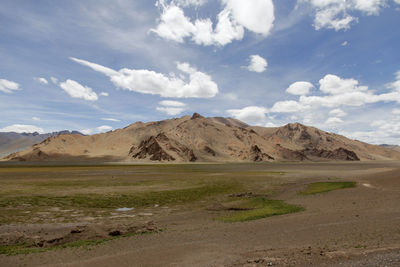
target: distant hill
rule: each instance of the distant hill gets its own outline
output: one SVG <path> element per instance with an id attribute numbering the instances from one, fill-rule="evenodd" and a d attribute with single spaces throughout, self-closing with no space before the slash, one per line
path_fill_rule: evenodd
<path id="1" fill-rule="evenodd" d="M 381 144 L 383 145 L 379 145 L 382 147 L 394 150 L 400 152 L 400 146 L 396 145 L 395 145 Z"/>
<path id="2" fill-rule="evenodd" d="M 0 132 L 0 158 L 8 155 L 15 152 L 25 150 L 29 148 L 33 145 L 41 142 L 46 139 L 50 137 L 57 136 L 61 134 L 78 134 L 83 135 L 79 132 L 75 131 L 69 132 L 71 131 L 59 131 L 61 132 L 56 132 L 44 134 L 40 134 L 36 132 L 32 133 L 26 133 L 4 132 Z"/>
<path id="3" fill-rule="evenodd" d="M 217 117 L 208 119 L 196 113 L 191 116 L 184 116 L 179 118 L 147 123 L 138 122 L 121 129 L 100 134 L 85 136 L 78 134 L 63 134 L 50 137 L 26 150 L 9 155 L 5 160 L 22 161 L 66 161 L 89 160 L 107 161 L 146 162 L 153 161 L 176 162 L 235 162 L 290 161 L 314 161 L 347 160 L 351 161 L 366 160 L 383 160 L 400 159 L 400 153 L 390 149 L 349 139 L 343 136 L 327 132 L 297 123 L 290 124 L 280 127 L 270 128 L 250 126 L 236 119 Z"/>

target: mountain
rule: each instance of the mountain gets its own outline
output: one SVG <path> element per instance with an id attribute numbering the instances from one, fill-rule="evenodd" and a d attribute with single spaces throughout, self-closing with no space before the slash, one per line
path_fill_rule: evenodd
<path id="1" fill-rule="evenodd" d="M 379 146 L 386 148 L 391 149 L 395 151 L 400 152 L 400 146 L 398 145 L 394 145 L 382 144 Z"/>
<path id="2" fill-rule="evenodd" d="M 36 132 L 32 133 L 27 133 L 5 132 L 0 132 L 0 158 L 14 152 L 25 150 L 29 148 L 33 145 L 41 142 L 46 139 L 50 137 L 55 136 L 62 134 L 78 134 L 83 135 L 79 132 L 75 131 L 69 132 L 71 131 L 61 131 L 57 132 L 42 134 Z"/>
<path id="3" fill-rule="evenodd" d="M 347 160 L 351 161 L 366 160 L 381 160 L 400 159 L 400 153 L 389 149 L 349 139 L 343 136 L 327 132 L 311 127 L 296 123 L 274 128 L 269 128 L 250 126 L 236 119 L 217 117 L 208 119 L 196 113 L 191 116 L 186 116 L 179 118 L 147 123 L 137 122 L 122 129 L 89 136 L 84 136 L 77 134 L 63 134 L 51 137 L 33 146 L 25 151 L 14 153 L 5 158 L 5 160 L 24 161 L 68 161 L 85 160 L 138 162 L 143 161 L 198 162 L 295 161 L 310 160 L 314 161 L 329 160 Z"/>

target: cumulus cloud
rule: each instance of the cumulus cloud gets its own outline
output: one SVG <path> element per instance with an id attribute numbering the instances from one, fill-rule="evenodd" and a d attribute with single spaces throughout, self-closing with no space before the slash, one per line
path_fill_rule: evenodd
<path id="1" fill-rule="evenodd" d="M 225 111 L 230 115 L 228 116 L 233 116 L 232 117 L 250 124 L 259 125 L 264 125 L 267 123 L 267 119 L 266 114 L 268 111 L 266 108 L 257 106 L 251 106 L 241 109 L 232 109 Z"/>
<path id="2" fill-rule="evenodd" d="M 105 97 L 109 96 L 109 93 L 105 92 L 101 92 L 100 95 L 101 96 L 107 96 Z"/>
<path id="3" fill-rule="evenodd" d="M 364 15 L 378 15 L 381 10 L 386 6 L 386 0 L 345 0 L 347 1 L 339 0 L 302 0 L 302 2 L 308 3 L 315 9 L 315 13 L 314 26 L 317 31 L 323 28 L 333 29 L 337 31 L 341 30 L 345 30 L 350 28 L 352 23 L 358 22 L 358 18 L 349 14 L 361 12 Z"/>
<path id="4" fill-rule="evenodd" d="M 280 101 L 276 102 L 270 110 L 271 112 L 280 113 L 289 113 L 300 112 L 310 107 L 303 105 L 300 103 L 296 101 L 290 100 L 286 101 Z"/>
<path id="5" fill-rule="evenodd" d="M 0 92 L 9 93 L 11 93 L 15 91 L 20 90 L 19 84 L 15 82 L 4 79 L 0 79 Z"/>
<path id="6" fill-rule="evenodd" d="M 343 117 L 347 116 L 347 113 L 340 109 L 334 109 L 330 111 L 329 114 L 335 117 Z"/>
<path id="7" fill-rule="evenodd" d="M 330 125 L 335 125 L 343 123 L 343 120 L 337 117 L 331 117 L 327 119 L 325 123 L 325 124 Z"/>
<path id="8" fill-rule="evenodd" d="M 118 71 L 116 71 L 98 64 L 75 58 L 70 58 L 74 61 L 78 63 L 89 67 L 108 76 L 113 84 L 117 87 L 122 89 L 146 94 L 159 95 L 163 97 L 186 98 L 210 98 L 215 96 L 218 92 L 218 87 L 216 83 L 212 81 L 212 77 L 200 71 L 186 63 L 177 63 L 177 68 L 181 73 L 183 77 L 178 78 L 175 74 L 169 76 L 149 70 L 139 69 L 130 69 L 124 68 Z"/>
<path id="9" fill-rule="evenodd" d="M 108 121 L 117 122 L 119 122 L 122 121 L 114 118 L 101 118 L 101 120 Z"/>
<path id="10" fill-rule="evenodd" d="M 305 95 L 309 94 L 311 88 L 312 89 L 314 87 L 311 83 L 302 81 L 298 82 L 296 82 L 290 85 L 286 90 L 287 93 L 295 95 Z"/>
<path id="11" fill-rule="evenodd" d="M 188 4 L 195 2 L 203 2 L 201 1 L 171 1 L 166 4 L 164 0 L 160 0 L 156 4 L 162 8 L 162 13 L 159 20 L 159 23 L 155 29 L 150 30 L 165 39 L 181 43 L 188 37 L 197 44 L 206 46 L 213 45 L 223 46 L 230 43 L 235 40 L 239 40 L 243 39 L 245 29 L 261 35 L 267 36 L 273 26 L 274 19 L 274 6 L 272 0 L 221 0 L 224 9 L 217 15 L 217 20 L 215 28 L 210 18 L 201 19 L 197 19 L 193 22 L 189 17 L 185 16 L 184 11 L 180 6 L 188 6 Z"/>
<path id="12" fill-rule="evenodd" d="M 64 82 L 60 82 L 60 87 L 65 91 L 72 97 L 75 98 L 79 98 L 90 101 L 94 101 L 98 100 L 98 96 L 90 87 L 84 86 L 73 80 L 68 79 Z"/>
<path id="13" fill-rule="evenodd" d="M 252 72 L 256 72 L 260 73 L 265 71 L 267 67 L 268 64 L 266 60 L 262 57 L 258 55 L 251 55 L 250 58 L 250 63 L 247 69 Z"/>
<path id="14" fill-rule="evenodd" d="M 339 133 L 351 138 L 364 141 L 369 143 L 380 144 L 384 143 L 389 144 L 394 144 L 399 145 L 400 133 L 400 118 L 397 116 L 393 116 L 389 117 L 384 120 L 376 120 L 371 122 L 370 125 L 373 130 L 357 131 L 343 131 L 339 132 Z"/>
<path id="15" fill-rule="evenodd" d="M 46 84 L 47 86 L 48 82 L 47 79 L 46 79 L 42 77 L 38 77 L 40 78 L 35 78 L 35 81 L 36 79 L 39 83 Z"/>
<path id="16" fill-rule="evenodd" d="M 158 104 L 162 107 L 157 107 L 156 110 L 167 114 L 173 116 L 180 114 L 186 109 L 186 104 L 183 103 L 178 101 L 164 100 L 165 101 L 160 101 Z"/>
<path id="17" fill-rule="evenodd" d="M 326 95 L 310 96 L 301 95 L 298 101 L 291 100 L 289 101 L 279 101 L 274 104 L 270 111 L 273 112 L 284 113 L 297 112 L 308 109 L 322 107 L 336 108 L 342 106 L 351 106 L 355 107 L 362 106 L 369 103 L 386 102 L 395 102 L 400 103 L 400 74 L 399 71 L 396 75 L 396 81 L 387 85 L 387 88 L 392 89 L 390 92 L 381 94 L 376 94 L 366 86 L 359 85 L 358 81 L 354 79 L 344 79 L 335 75 L 329 74 L 319 81 L 320 84 L 319 91 Z"/>
<path id="18" fill-rule="evenodd" d="M 0 128 L 0 132 L 8 132 L 25 133 L 32 133 L 37 132 L 42 134 L 45 131 L 41 128 L 33 125 L 27 125 L 15 124 L 13 125 L 7 126 L 3 128 Z"/>
<path id="19" fill-rule="evenodd" d="M 165 106 L 176 107 L 185 107 L 186 105 L 186 104 L 179 101 L 164 100 L 159 102 L 159 105 Z"/>

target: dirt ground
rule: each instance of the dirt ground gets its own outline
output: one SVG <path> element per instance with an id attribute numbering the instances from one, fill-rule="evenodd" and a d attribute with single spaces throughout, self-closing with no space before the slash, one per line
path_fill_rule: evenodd
<path id="1" fill-rule="evenodd" d="M 287 163 L 235 165 L 208 165 L 204 167 L 191 167 L 184 177 L 179 173 L 175 176 L 182 176 L 182 180 L 174 180 L 173 187 L 189 178 L 216 177 L 225 179 L 243 177 L 243 186 L 235 190 L 258 193 L 263 192 L 271 198 L 302 206 L 306 209 L 300 212 L 244 222 L 226 223 L 215 219 L 226 211 L 218 209 L 229 193 L 223 191 L 220 196 L 207 196 L 188 203 L 174 203 L 128 211 L 121 217 L 110 210 L 80 211 L 81 215 L 70 221 L 52 221 L 58 218 L 29 223 L 32 217 L 18 217 L 22 221 L 15 223 L 4 220 L 0 227 L 0 233 L 3 237 L 9 234 L 11 239 L 18 233 L 24 237 L 36 234 L 37 240 L 44 242 L 51 240 L 58 236 L 70 236 L 73 229 L 85 232 L 89 235 L 103 237 L 119 230 L 120 234 L 150 232 L 114 239 L 94 246 L 72 247 L 23 255 L 0 255 L 0 266 L 277 266 L 400 266 L 400 162 L 357 162 L 353 163 Z M 310 183 L 329 180 L 358 182 L 356 187 L 307 196 L 298 194 Z M 171 171 L 168 179 L 175 177 L 172 169 L 146 167 L 145 171 L 136 169 L 136 174 L 125 169 L 126 175 L 146 180 L 144 174 L 152 172 L 158 180 L 163 171 Z M 14 191 L 18 184 L 10 185 L 10 169 L 0 173 L 0 182 L 5 181 L 11 186 L 7 192 L 5 182 L 1 196 L 5 198 L 20 194 L 31 194 Z M 50 173 L 40 171 L 34 179 L 52 179 Z M 21 174 L 13 175 L 25 183 L 28 178 Z M 36 213 L 47 212 L 32 207 L 30 211 Z M 102 211 L 99 216 L 85 214 Z M 85 192 L 93 189 L 85 186 Z M 115 179 L 126 179 L 119 173 L 120 177 Z M 186 182 L 185 188 L 192 186 Z M 51 193 L 47 187 L 44 192 Z M 83 220 L 90 216 L 94 219 Z"/>

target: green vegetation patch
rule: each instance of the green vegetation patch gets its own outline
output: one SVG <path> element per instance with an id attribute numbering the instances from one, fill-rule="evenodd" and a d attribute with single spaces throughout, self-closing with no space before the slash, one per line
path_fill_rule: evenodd
<path id="1" fill-rule="evenodd" d="M 217 219 L 227 222 L 241 222 L 260 219 L 272 216 L 287 214 L 297 212 L 303 211 L 305 209 L 300 206 L 288 204 L 283 201 L 279 200 L 271 200 L 259 197 L 250 200 L 238 205 L 230 209 L 239 210 L 227 216 L 221 217 Z"/>
<path id="2" fill-rule="evenodd" d="M 215 195 L 233 192 L 240 189 L 240 185 L 236 183 L 220 182 L 216 182 L 193 188 L 159 191 L 145 192 L 128 194 L 107 194 L 103 195 L 99 194 L 84 194 L 64 196 L 30 196 L 4 197 L 0 198 L 0 207 L 14 207 L 24 205 L 28 205 L 36 207 L 69 207 L 92 208 L 107 208 L 130 207 L 144 207 L 156 204 L 162 205 L 169 204 L 175 204 L 191 202 Z"/>
<path id="3" fill-rule="evenodd" d="M 317 182 L 315 183 L 309 184 L 307 188 L 303 191 L 299 193 L 302 195 L 309 195 L 327 192 L 335 190 L 347 188 L 351 188 L 356 186 L 356 182 Z"/>
<path id="4" fill-rule="evenodd" d="M 24 244 L 10 245 L 0 245 L 0 254 L 11 256 L 14 255 L 26 254 L 39 253 L 49 251 L 62 249 L 69 248 L 79 248 L 83 247 L 96 246 L 115 239 L 134 236 L 138 235 L 155 233 L 157 232 L 142 232 L 138 233 L 128 233 L 123 235 L 110 237 L 96 240 L 79 240 L 71 242 L 56 246 L 43 248 L 44 247 L 31 247 Z M 161 232 L 162 230 L 156 231 Z"/>

